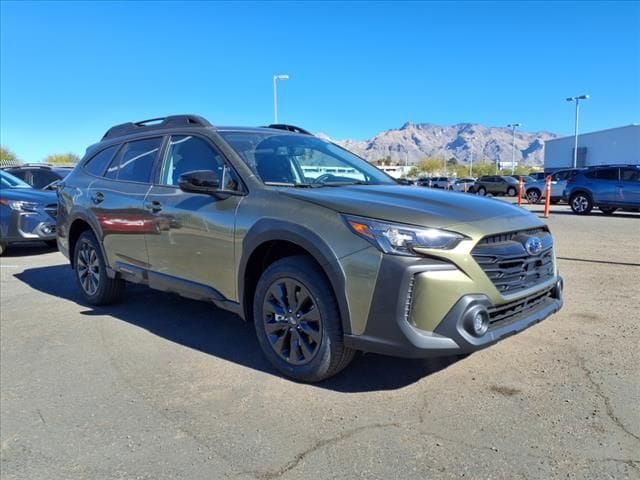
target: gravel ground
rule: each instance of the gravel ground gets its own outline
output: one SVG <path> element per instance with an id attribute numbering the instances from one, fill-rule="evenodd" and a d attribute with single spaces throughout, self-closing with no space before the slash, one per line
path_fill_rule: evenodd
<path id="1" fill-rule="evenodd" d="M 555 236 L 560 269 L 567 285 L 564 310 L 521 334 L 457 362 L 449 359 L 419 361 L 360 354 L 343 374 L 319 385 L 301 385 L 279 377 L 263 359 L 250 326 L 212 306 L 136 286 L 129 288 L 124 303 L 108 308 L 90 308 L 82 303 L 65 257 L 37 245 L 11 248 L 0 261 L 0 329 L 1 479 L 295 479 L 558 478 L 599 479 L 640 479 L 640 246 L 640 214 L 573 216 L 566 206 L 556 206 L 548 222 Z M 540 214 L 542 206 L 527 207 Z"/>

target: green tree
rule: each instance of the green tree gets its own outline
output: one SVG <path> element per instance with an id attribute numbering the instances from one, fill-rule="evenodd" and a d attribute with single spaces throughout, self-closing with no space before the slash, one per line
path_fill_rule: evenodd
<path id="1" fill-rule="evenodd" d="M 74 164 L 79 163 L 80 157 L 76 154 L 70 152 L 63 154 L 51 154 L 47 156 L 44 160 L 45 163 L 57 165 Z"/>
<path id="2" fill-rule="evenodd" d="M 4 147 L 0 146 L 0 166 L 10 166 L 15 165 L 21 163 L 16 154 L 9 149 Z"/>
<path id="3" fill-rule="evenodd" d="M 435 158 L 428 158 L 423 160 L 418 163 L 417 168 L 423 172 L 427 173 L 431 173 L 442 170 L 443 165 L 441 159 Z"/>
<path id="4" fill-rule="evenodd" d="M 402 177 L 412 178 L 420 176 L 421 172 L 417 167 L 414 166 L 410 168 L 410 170 Z"/>
<path id="5" fill-rule="evenodd" d="M 450 166 L 454 166 L 458 165 L 458 162 L 456 158 L 454 157 L 450 157 L 448 161 L 447 159 L 447 165 Z"/>

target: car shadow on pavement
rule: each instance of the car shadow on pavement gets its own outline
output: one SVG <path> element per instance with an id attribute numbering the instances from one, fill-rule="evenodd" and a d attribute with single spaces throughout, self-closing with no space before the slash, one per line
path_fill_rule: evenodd
<path id="1" fill-rule="evenodd" d="M 274 375 L 280 376 L 264 357 L 257 341 L 252 324 L 243 321 L 236 315 L 220 309 L 209 303 L 186 299 L 174 294 L 159 292 L 140 285 L 127 284 L 125 297 L 120 304 L 102 307 L 88 307 L 80 314 L 90 316 L 106 315 L 142 328 L 169 341 L 257 370 Z M 457 357 L 424 360 L 402 359 L 373 354 L 363 354 L 359 353 L 349 367 L 337 376 L 317 384 L 317 387 L 342 392 L 362 392 L 399 389 L 441 370 L 458 361 Z M 41 292 L 84 305 L 71 269 L 67 264 L 27 269 L 15 275 L 16 278 Z"/>
<path id="2" fill-rule="evenodd" d="M 43 254 L 57 251 L 56 247 L 49 246 L 43 242 L 30 242 L 28 243 L 10 244 L 0 258 L 22 257 Z"/>

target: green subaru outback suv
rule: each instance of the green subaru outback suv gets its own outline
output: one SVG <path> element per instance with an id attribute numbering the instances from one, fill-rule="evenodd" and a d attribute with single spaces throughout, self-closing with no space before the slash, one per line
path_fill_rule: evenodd
<path id="1" fill-rule="evenodd" d="M 88 152 L 59 188 L 58 244 L 69 259 L 84 300 L 95 306 L 114 302 L 121 297 L 126 282 L 142 283 L 159 290 L 208 301 L 254 323 L 259 344 L 270 362 L 283 374 L 302 381 L 321 381 L 345 368 L 358 350 L 407 357 L 422 357 L 465 354 L 481 349 L 543 320 L 562 307 L 562 279 L 558 276 L 551 233 L 536 216 L 501 201 L 442 191 L 403 186 L 362 159 L 336 145 L 292 126 L 278 125 L 261 128 L 213 127 L 207 120 L 192 114 L 114 126 Z"/>

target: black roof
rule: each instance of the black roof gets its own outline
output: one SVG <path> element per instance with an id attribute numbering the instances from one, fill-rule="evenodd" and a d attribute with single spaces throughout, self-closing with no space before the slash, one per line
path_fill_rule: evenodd
<path id="1" fill-rule="evenodd" d="M 102 138 L 102 141 L 130 135 L 138 133 L 149 132 L 173 128 L 214 128 L 220 131 L 241 131 L 262 130 L 266 128 L 308 135 L 312 135 L 308 131 L 297 126 L 286 124 L 274 124 L 264 127 L 215 127 L 206 119 L 198 115 L 190 114 L 181 114 L 144 120 L 136 122 L 129 122 L 117 125 L 109 128 Z"/>

